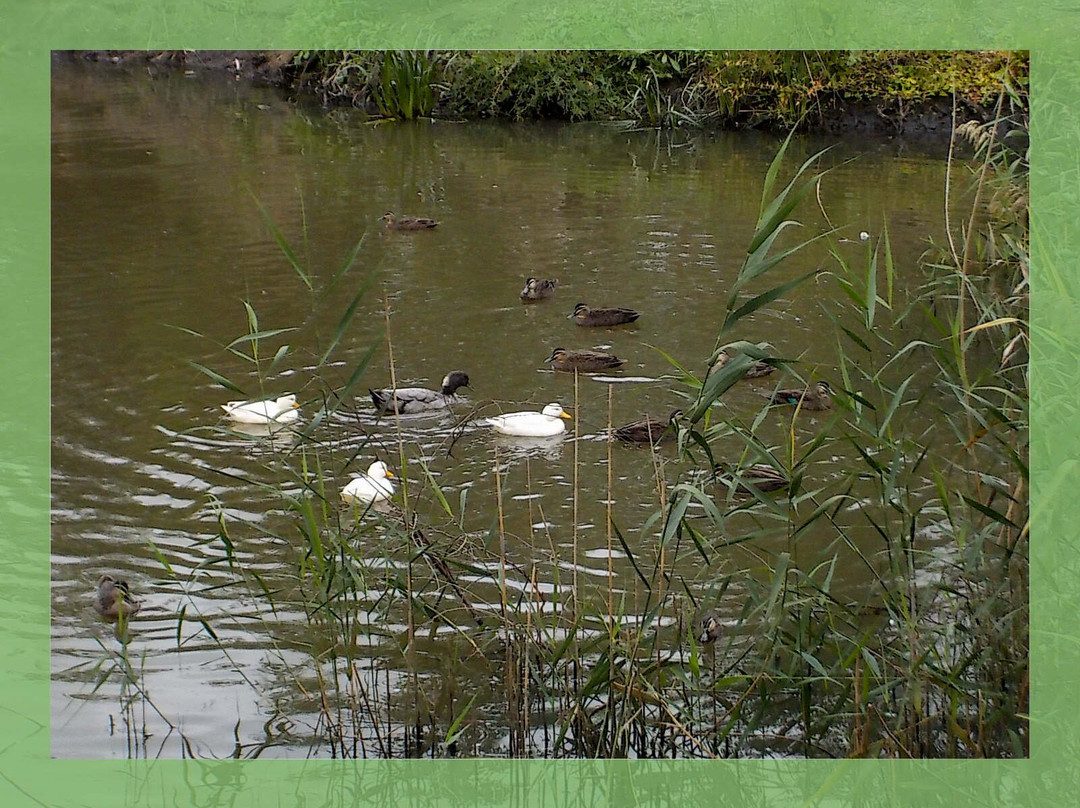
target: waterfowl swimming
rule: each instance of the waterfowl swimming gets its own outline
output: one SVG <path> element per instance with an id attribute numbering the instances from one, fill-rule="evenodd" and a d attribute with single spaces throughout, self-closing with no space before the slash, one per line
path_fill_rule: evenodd
<path id="1" fill-rule="evenodd" d="M 430 229 L 437 226 L 441 223 L 430 218 L 414 217 L 406 216 L 398 217 L 392 212 L 388 211 L 381 216 L 379 220 L 384 222 L 387 229 L 394 230 L 417 230 Z"/>
<path id="2" fill-rule="evenodd" d="M 806 410 L 826 410 L 831 408 L 832 402 L 830 395 L 833 390 L 826 380 L 819 380 L 814 386 L 808 389 L 804 388 L 787 389 L 779 390 L 770 396 L 771 403 L 775 405 L 797 405 Z"/>
<path id="3" fill-rule="evenodd" d="M 722 464 L 718 464 L 715 469 L 716 478 L 726 485 L 730 485 L 734 480 L 736 492 L 746 494 L 752 493 L 751 486 L 761 492 L 768 492 L 788 488 L 791 484 L 790 480 L 781 472 L 769 464 L 761 463 L 734 470 Z"/>
<path id="4" fill-rule="evenodd" d="M 463 371 L 452 371 L 443 378 L 440 391 L 416 387 L 374 390 L 369 388 L 369 393 L 376 409 L 382 412 L 409 414 L 444 409 L 464 400 L 455 394 L 458 389 L 469 385 L 469 376 Z"/>
<path id="5" fill-rule="evenodd" d="M 555 370 L 566 371 L 593 372 L 617 368 L 625 364 L 626 360 L 621 359 L 614 355 L 598 351 L 589 350 L 571 351 L 558 347 L 553 350 L 551 355 L 545 362 L 552 364 Z"/>
<path id="6" fill-rule="evenodd" d="M 657 443 L 669 439 L 677 434 L 676 422 L 683 414 L 682 410 L 676 409 L 671 412 L 666 421 L 648 417 L 625 425 L 613 430 L 611 435 L 626 442 L 645 443 Z"/>
<path id="7" fill-rule="evenodd" d="M 299 407 L 295 394 L 289 394 L 272 401 L 231 401 L 221 406 L 229 418 L 240 423 L 257 424 L 288 423 L 297 420 Z"/>
<path id="8" fill-rule="evenodd" d="M 341 498 L 346 502 L 358 504 L 367 504 L 388 499 L 394 494 L 394 484 L 389 480 L 395 476 L 389 471 L 385 463 L 381 461 L 375 461 L 368 468 L 366 473 L 352 479 L 340 492 Z"/>
<path id="9" fill-rule="evenodd" d="M 506 435 L 525 437 L 546 437 L 561 434 L 566 430 L 564 421 L 572 417 L 557 403 L 550 403 L 540 412 L 516 412 L 490 417 L 486 421 L 496 432 Z"/>
<path id="10" fill-rule="evenodd" d="M 637 311 L 626 308 L 591 308 L 583 303 L 577 303 L 573 312 L 567 319 L 573 319 L 578 326 L 611 326 L 630 323 L 638 319 L 640 315 Z"/>
<path id="11" fill-rule="evenodd" d="M 744 378 L 759 378 L 767 376 L 775 371 L 776 367 L 764 361 L 757 361 L 744 373 Z M 716 372 L 726 365 L 733 357 L 724 350 L 721 350 L 709 368 L 708 373 Z"/>
<path id="12" fill-rule="evenodd" d="M 93 605 L 98 614 L 107 619 L 111 620 L 128 619 L 141 609 L 141 602 L 132 597 L 129 587 L 126 581 L 114 579 L 111 575 L 106 574 L 100 578 Z"/>
<path id="13" fill-rule="evenodd" d="M 695 637 L 697 641 L 702 644 L 710 644 L 716 641 L 720 636 L 723 630 L 723 623 L 719 614 L 714 611 L 709 611 L 699 615 L 694 621 Z"/>
<path id="14" fill-rule="evenodd" d="M 535 301 L 550 298 L 553 294 L 558 284 L 558 279 L 541 279 L 530 277 L 526 279 L 525 285 L 519 296 L 522 301 Z"/>

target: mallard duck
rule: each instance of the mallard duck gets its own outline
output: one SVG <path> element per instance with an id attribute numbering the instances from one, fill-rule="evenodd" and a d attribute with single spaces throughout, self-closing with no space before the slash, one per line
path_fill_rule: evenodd
<path id="1" fill-rule="evenodd" d="M 708 611 L 699 615 L 694 621 L 694 631 L 697 642 L 703 644 L 710 644 L 716 641 L 720 637 L 724 627 L 723 622 L 719 614 L 714 611 Z"/>
<path id="2" fill-rule="evenodd" d="M 591 308 L 584 303 L 577 303 L 573 312 L 567 319 L 573 319 L 578 326 L 611 326 L 633 322 L 639 318 L 640 314 L 635 310 L 624 308 Z"/>
<path id="3" fill-rule="evenodd" d="M 744 378 L 759 378 L 767 376 L 773 373 L 776 369 L 776 367 L 764 361 L 757 361 L 744 373 Z M 717 355 L 715 359 L 710 366 L 708 371 L 710 374 L 719 370 L 725 366 L 732 358 L 725 350 L 721 350 Z"/>
<path id="4" fill-rule="evenodd" d="M 826 380 L 820 380 L 810 388 L 800 388 L 778 390 L 770 396 L 772 405 L 797 405 L 806 410 L 826 410 L 831 408 L 832 402 L 830 395 L 833 390 Z"/>
<path id="5" fill-rule="evenodd" d="M 637 443 L 658 443 L 673 437 L 677 434 L 676 422 L 683 414 L 682 410 L 677 409 L 672 411 L 668 417 L 667 421 L 663 421 L 649 417 L 624 425 L 613 430 L 612 435 L 620 440 Z"/>
<path id="6" fill-rule="evenodd" d="M 557 403 L 550 403 L 540 412 L 515 412 L 487 418 L 485 422 L 500 434 L 523 437 L 546 437 L 561 434 L 566 430 L 564 421 L 572 417 Z"/>
<path id="7" fill-rule="evenodd" d="M 388 499 L 394 494 L 394 485 L 389 479 L 395 477 L 383 461 L 375 461 L 368 468 L 366 473 L 352 479 L 340 492 L 341 497 L 345 502 L 359 504 L 367 504 Z"/>
<path id="8" fill-rule="evenodd" d="M 788 488 L 791 483 L 784 474 L 769 464 L 761 463 L 734 470 L 722 464 L 717 465 L 714 471 L 718 480 L 729 485 L 731 481 L 735 482 L 736 492 L 747 494 L 752 493 L 751 486 L 761 492 L 768 492 Z"/>
<path id="9" fill-rule="evenodd" d="M 429 218 L 421 218 L 406 216 L 398 217 L 392 212 L 388 211 L 380 217 L 380 221 L 384 222 L 387 229 L 392 230 L 417 230 L 430 229 L 437 226 L 441 223 Z"/>
<path id="10" fill-rule="evenodd" d="M 131 595 L 129 587 L 126 581 L 114 579 L 111 575 L 101 575 L 93 605 L 98 614 L 109 620 L 128 619 L 141 609 L 142 604 Z"/>
<path id="11" fill-rule="evenodd" d="M 566 371 L 593 372 L 617 368 L 623 365 L 627 361 L 607 353 L 591 350 L 569 351 L 558 347 L 553 350 L 551 355 L 545 362 L 552 364 L 555 370 Z"/>
<path id="12" fill-rule="evenodd" d="M 519 296 L 522 301 L 535 301 L 550 298 L 553 294 L 558 284 L 558 279 L 540 279 L 528 277 Z"/>
<path id="13" fill-rule="evenodd" d="M 444 409 L 464 400 L 455 394 L 458 389 L 469 385 L 469 376 L 463 371 L 452 371 L 443 378 L 440 391 L 417 387 L 400 388 L 396 390 L 391 389 L 369 390 L 372 402 L 379 412 L 397 412 L 401 414 L 407 414 Z"/>
<path id="14" fill-rule="evenodd" d="M 289 394 L 272 401 L 231 401 L 221 406 L 229 418 L 240 423 L 257 424 L 287 423 L 297 420 L 299 407 L 295 394 Z"/>

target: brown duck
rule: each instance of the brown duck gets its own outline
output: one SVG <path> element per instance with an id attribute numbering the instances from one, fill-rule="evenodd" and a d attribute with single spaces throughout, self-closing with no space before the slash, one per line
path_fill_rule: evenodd
<path id="1" fill-rule="evenodd" d="M 114 579 L 111 575 L 106 574 L 100 578 L 93 605 L 98 614 L 107 619 L 113 621 L 130 618 L 141 609 L 141 602 L 132 597 L 129 587 L 126 581 Z"/>
<path id="2" fill-rule="evenodd" d="M 584 303 L 577 303 L 573 312 L 567 319 L 573 319 L 577 325 L 595 327 L 612 326 L 634 322 L 641 315 L 637 311 L 626 308 L 591 308 Z"/>
<path id="3" fill-rule="evenodd" d="M 738 470 L 734 470 L 722 464 L 715 466 L 715 473 L 718 480 L 726 485 L 730 485 L 734 481 L 736 491 L 743 494 L 753 493 L 751 487 L 760 492 L 768 492 L 788 488 L 791 484 L 786 476 L 771 465 L 762 463 L 749 466 Z"/>
<path id="4" fill-rule="evenodd" d="M 809 388 L 781 389 L 771 395 L 770 400 L 773 405 L 799 405 L 801 409 L 818 411 L 830 409 L 832 405 L 831 393 L 832 389 L 828 382 L 820 379 L 816 384 Z"/>
<path id="5" fill-rule="evenodd" d="M 429 218 L 421 218 L 405 216 L 401 217 L 397 217 L 393 212 L 388 211 L 380 217 L 380 221 L 384 222 L 387 229 L 392 230 L 421 230 L 434 228 L 440 224 L 439 222 Z"/>
<path id="6" fill-rule="evenodd" d="M 558 283 L 558 279 L 541 279 L 530 277 L 526 279 L 525 285 L 519 296 L 522 301 L 535 301 L 549 298 L 553 295 Z"/>
<path id="7" fill-rule="evenodd" d="M 683 414 L 682 410 L 676 409 L 671 412 L 666 421 L 649 417 L 630 423 L 612 430 L 612 435 L 622 441 L 636 443 L 650 443 L 655 444 L 673 437 L 677 434 L 676 422 Z"/>
<path id="8" fill-rule="evenodd" d="M 553 350 L 551 355 L 545 362 L 551 363 L 556 371 L 565 371 L 594 372 L 617 368 L 625 364 L 626 360 L 621 359 L 614 355 L 598 351 L 589 350 L 571 351 L 558 347 Z"/>
<path id="9" fill-rule="evenodd" d="M 714 642 L 721 636 L 724 627 L 723 622 L 718 612 L 710 610 L 699 614 L 693 621 L 693 626 L 695 638 L 699 644 L 710 644 Z"/>
<path id="10" fill-rule="evenodd" d="M 756 361 L 745 373 L 744 378 L 759 378 L 767 376 L 773 373 L 776 369 L 776 367 L 764 361 Z M 725 366 L 733 357 L 724 350 L 721 350 L 709 368 L 710 374 L 719 370 Z"/>

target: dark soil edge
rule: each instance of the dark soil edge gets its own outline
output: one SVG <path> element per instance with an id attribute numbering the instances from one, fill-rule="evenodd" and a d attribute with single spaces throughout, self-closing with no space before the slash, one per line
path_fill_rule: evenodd
<path id="1" fill-rule="evenodd" d="M 176 69 L 222 73 L 255 83 L 277 86 L 298 94 L 316 97 L 315 93 L 306 90 L 295 81 L 302 68 L 294 63 L 296 50 L 253 51 L 165 50 L 149 51 L 56 51 L 53 58 L 130 68 L 143 65 L 152 71 Z M 917 137 L 948 138 L 953 128 L 953 102 L 949 97 L 913 104 L 894 99 L 854 102 L 834 99 L 804 121 L 804 129 L 810 132 L 832 134 L 904 135 Z M 960 102 L 955 111 L 957 124 L 970 120 L 985 122 L 993 118 L 992 108 Z M 753 121 L 726 119 L 719 128 L 734 129 L 757 127 Z"/>

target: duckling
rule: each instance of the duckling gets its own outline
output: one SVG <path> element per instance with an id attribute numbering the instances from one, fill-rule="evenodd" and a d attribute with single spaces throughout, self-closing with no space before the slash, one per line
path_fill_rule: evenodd
<path id="1" fill-rule="evenodd" d="M 833 391 L 829 383 L 824 380 L 820 380 L 810 389 L 781 389 L 771 395 L 770 400 L 773 405 L 799 405 L 802 409 L 818 411 L 830 409 L 833 405 L 830 395 Z"/>
<path id="2" fill-rule="evenodd" d="M 297 420 L 299 407 L 295 394 L 289 394 L 272 401 L 231 401 L 221 406 L 229 418 L 240 423 L 253 424 L 264 424 L 285 423 Z"/>
<path id="3" fill-rule="evenodd" d="M 791 483 L 784 474 L 769 464 L 761 463 L 735 470 L 723 464 L 718 464 L 714 470 L 717 479 L 727 485 L 734 481 L 736 491 L 743 494 L 753 493 L 751 487 L 760 492 L 768 492 L 789 488 Z"/>
<path id="4" fill-rule="evenodd" d="M 354 478 L 341 490 L 340 495 L 345 502 L 364 505 L 388 499 L 394 494 L 394 484 L 389 480 L 395 476 L 387 467 L 383 461 L 375 461 L 368 468 L 366 473 Z"/>
<path id="5" fill-rule="evenodd" d="M 574 320 L 577 325 L 594 327 L 599 326 L 611 326 L 630 323 L 638 319 L 640 315 L 637 311 L 625 308 L 591 308 L 582 302 L 575 305 L 573 313 L 567 317 Z"/>
<path id="6" fill-rule="evenodd" d="M 764 361 L 756 361 L 745 373 L 744 378 L 759 378 L 767 376 L 773 373 L 776 369 L 776 367 Z M 727 364 L 733 358 L 724 349 L 720 350 L 715 359 L 709 367 L 708 372 L 710 374 L 719 370 Z"/>
<path id="7" fill-rule="evenodd" d="M 611 435 L 623 441 L 637 443 L 651 443 L 655 444 L 673 437 L 677 432 L 676 422 L 683 414 L 682 410 L 676 409 L 669 414 L 667 421 L 663 421 L 649 417 L 622 426 L 613 430 Z"/>
<path id="8" fill-rule="evenodd" d="M 576 370 L 580 372 L 593 372 L 617 368 L 625 364 L 626 360 L 621 359 L 614 355 L 598 351 L 589 350 L 571 351 L 558 347 L 553 350 L 551 355 L 545 362 L 552 363 L 555 370 L 572 372 Z"/>
<path id="9" fill-rule="evenodd" d="M 391 389 L 369 390 L 373 404 L 381 413 L 392 412 L 408 414 L 445 409 L 464 400 L 456 394 L 459 388 L 469 386 L 469 377 L 464 371 L 452 371 L 443 378 L 440 391 L 417 387 L 400 388 L 395 390 Z"/>
<path id="10" fill-rule="evenodd" d="M 388 211 L 380 217 L 380 221 L 385 222 L 385 225 L 388 230 L 417 230 L 432 229 L 441 223 L 429 218 L 421 218 L 406 216 L 398 217 L 392 212 Z"/>
<path id="11" fill-rule="evenodd" d="M 488 418 L 485 422 L 501 434 L 522 437 L 546 437 L 562 434 L 565 430 L 565 422 L 572 417 L 565 412 L 560 404 L 554 402 L 545 406 L 541 412 L 514 412 Z"/>
<path id="12" fill-rule="evenodd" d="M 539 279 L 531 277 L 526 279 L 525 285 L 519 296 L 522 301 L 535 301 L 550 298 L 553 294 L 558 284 L 558 279 Z"/>
<path id="13" fill-rule="evenodd" d="M 143 604 L 131 595 L 129 586 L 126 581 L 114 579 L 111 575 L 101 575 L 93 604 L 94 608 L 102 617 L 112 621 L 129 618 L 137 613 Z"/>

